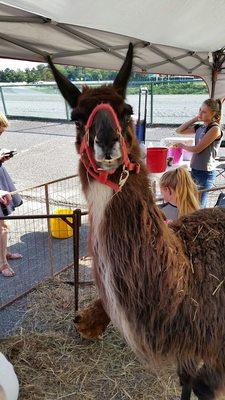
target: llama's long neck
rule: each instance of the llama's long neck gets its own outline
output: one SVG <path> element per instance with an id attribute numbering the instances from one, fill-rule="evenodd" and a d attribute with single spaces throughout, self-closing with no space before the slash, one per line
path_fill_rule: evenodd
<path id="1" fill-rule="evenodd" d="M 86 194 L 89 206 L 91 221 L 91 229 L 95 271 L 100 292 L 112 320 L 120 329 L 135 350 L 141 355 L 146 354 L 147 342 L 151 342 L 151 347 L 157 351 L 157 332 L 162 332 L 161 320 L 165 322 L 167 318 L 173 319 L 185 293 L 184 280 L 186 260 L 182 253 L 181 246 L 177 239 L 165 224 L 158 209 L 154 203 L 149 186 L 149 180 L 146 172 L 143 168 L 138 176 L 132 173 L 121 192 L 113 196 L 113 190 L 95 181 L 90 181 Z M 142 326 L 142 349 L 135 333 L 139 332 Z M 151 330 L 156 336 L 151 337 Z"/>
<path id="2" fill-rule="evenodd" d="M 113 195 L 113 190 L 109 187 L 98 182 L 98 181 L 93 180 L 89 183 L 89 187 L 87 191 L 87 199 L 89 211 L 91 218 L 92 230 L 94 235 L 98 235 L 100 226 L 104 218 L 106 208 L 111 199 Z"/>

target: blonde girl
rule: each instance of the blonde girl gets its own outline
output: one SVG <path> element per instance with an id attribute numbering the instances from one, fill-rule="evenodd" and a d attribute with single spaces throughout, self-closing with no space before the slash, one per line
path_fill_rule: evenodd
<path id="1" fill-rule="evenodd" d="M 163 174 L 160 180 L 160 187 L 162 195 L 164 199 L 164 204 L 160 208 L 162 209 L 168 220 L 174 220 L 178 218 L 183 215 L 194 212 L 200 208 L 199 196 L 197 187 L 192 179 L 190 174 L 186 168 L 181 167 L 176 169 L 169 171 Z"/>
<path id="2" fill-rule="evenodd" d="M 193 153 L 191 161 L 191 175 L 200 189 L 209 189 L 212 187 L 216 177 L 216 163 L 215 159 L 217 155 L 222 139 L 223 134 L 221 130 L 222 101 L 219 99 L 209 99 L 204 101 L 200 108 L 198 115 L 192 119 L 182 124 L 176 131 L 178 134 L 195 134 L 195 146 L 188 146 L 181 143 L 176 143 L 177 146 Z M 201 196 L 201 205 L 203 209 L 206 205 L 208 193 L 204 191 Z"/>

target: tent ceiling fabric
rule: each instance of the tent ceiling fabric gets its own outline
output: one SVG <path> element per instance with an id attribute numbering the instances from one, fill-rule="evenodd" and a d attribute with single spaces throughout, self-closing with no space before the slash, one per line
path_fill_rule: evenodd
<path id="1" fill-rule="evenodd" d="M 94 7 L 92 0 L 55 0 L 51 2 L 44 0 L 13 0 L 0 2 L 0 57 L 43 62 L 49 53 L 55 63 L 107 69 L 119 69 L 130 41 L 135 44 L 134 70 L 155 73 L 184 75 L 191 74 L 203 77 L 210 88 L 212 83 L 212 60 L 208 53 L 221 49 L 225 46 L 225 26 L 224 22 L 225 8 L 224 0 L 213 1 L 209 0 L 160 0 L 124 0 L 114 0 L 114 2 L 95 0 Z M 215 96 L 225 96 L 225 70 L 221 69 L 217 80 Z"/>

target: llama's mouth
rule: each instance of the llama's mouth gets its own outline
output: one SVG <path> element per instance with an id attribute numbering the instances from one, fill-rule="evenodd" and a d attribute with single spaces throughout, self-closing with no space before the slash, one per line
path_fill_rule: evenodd
<path id="1" fill-rule="evenodd" d="M 110 147 L 105 145 L 104 150 L 102 147 L 97 141 L 97 139 L 95 139 L 94 148 L 93 150 L 94 154 L 94 158 L 96 163 L 100 169 L 107 171 L 109 171 L 117 169 L 123 162 L 122 152 L 121 147 L 119 141 L 117 141 L 114 145 Z"/>
<path id="2" fill-rule="evenodd" d="M 110 170 L 114 170 L 114 171 L 120 166 L 121 162 L 121 157 L 113 159 L 105 159 L 100 161 L 96 160 L 97 164 L 98 165 L 100 169 L 110 171 Z"/>

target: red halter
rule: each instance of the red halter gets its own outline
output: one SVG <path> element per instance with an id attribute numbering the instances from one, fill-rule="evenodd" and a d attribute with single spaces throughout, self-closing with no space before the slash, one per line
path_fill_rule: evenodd
<path id="1" fill-rule="evenodd" d="M 108 104 L 103 103 L 96 106 L 92 111 L 89 117 L 86 125 L 85 134 L 82 140 L 81 146 L 80 148 L 81 160 L 86 169 L 90 175 L 101 183 L 107 185 L 117 192 L 121 190 L 129 175 L 129 171 L 133 171 L 138 174 L 140 170 L 140 165 L 136 163 L 131 163 L 128 156 L 125 141 L 121 133 L 121 127 L 116 114 L 113 108 Z M 123 170 L 120 177 L 118 184 L 113 182 L 109 180 L 108 176 L 113 174 L 116 170 L 115 169 L 109 170 L 103 170 L 97 166 L 93 154 L 93 150 L 89 146 L 89 130 L 93 123 L 94 118 L 97 112 L 102 109 L 107 110 L 112 114 L 116 127 L 117 132 L 119 136 L 122 153 L 123 161 Z M 85 156 L 85 155 L 87 155 L 88 161 Z"/>

